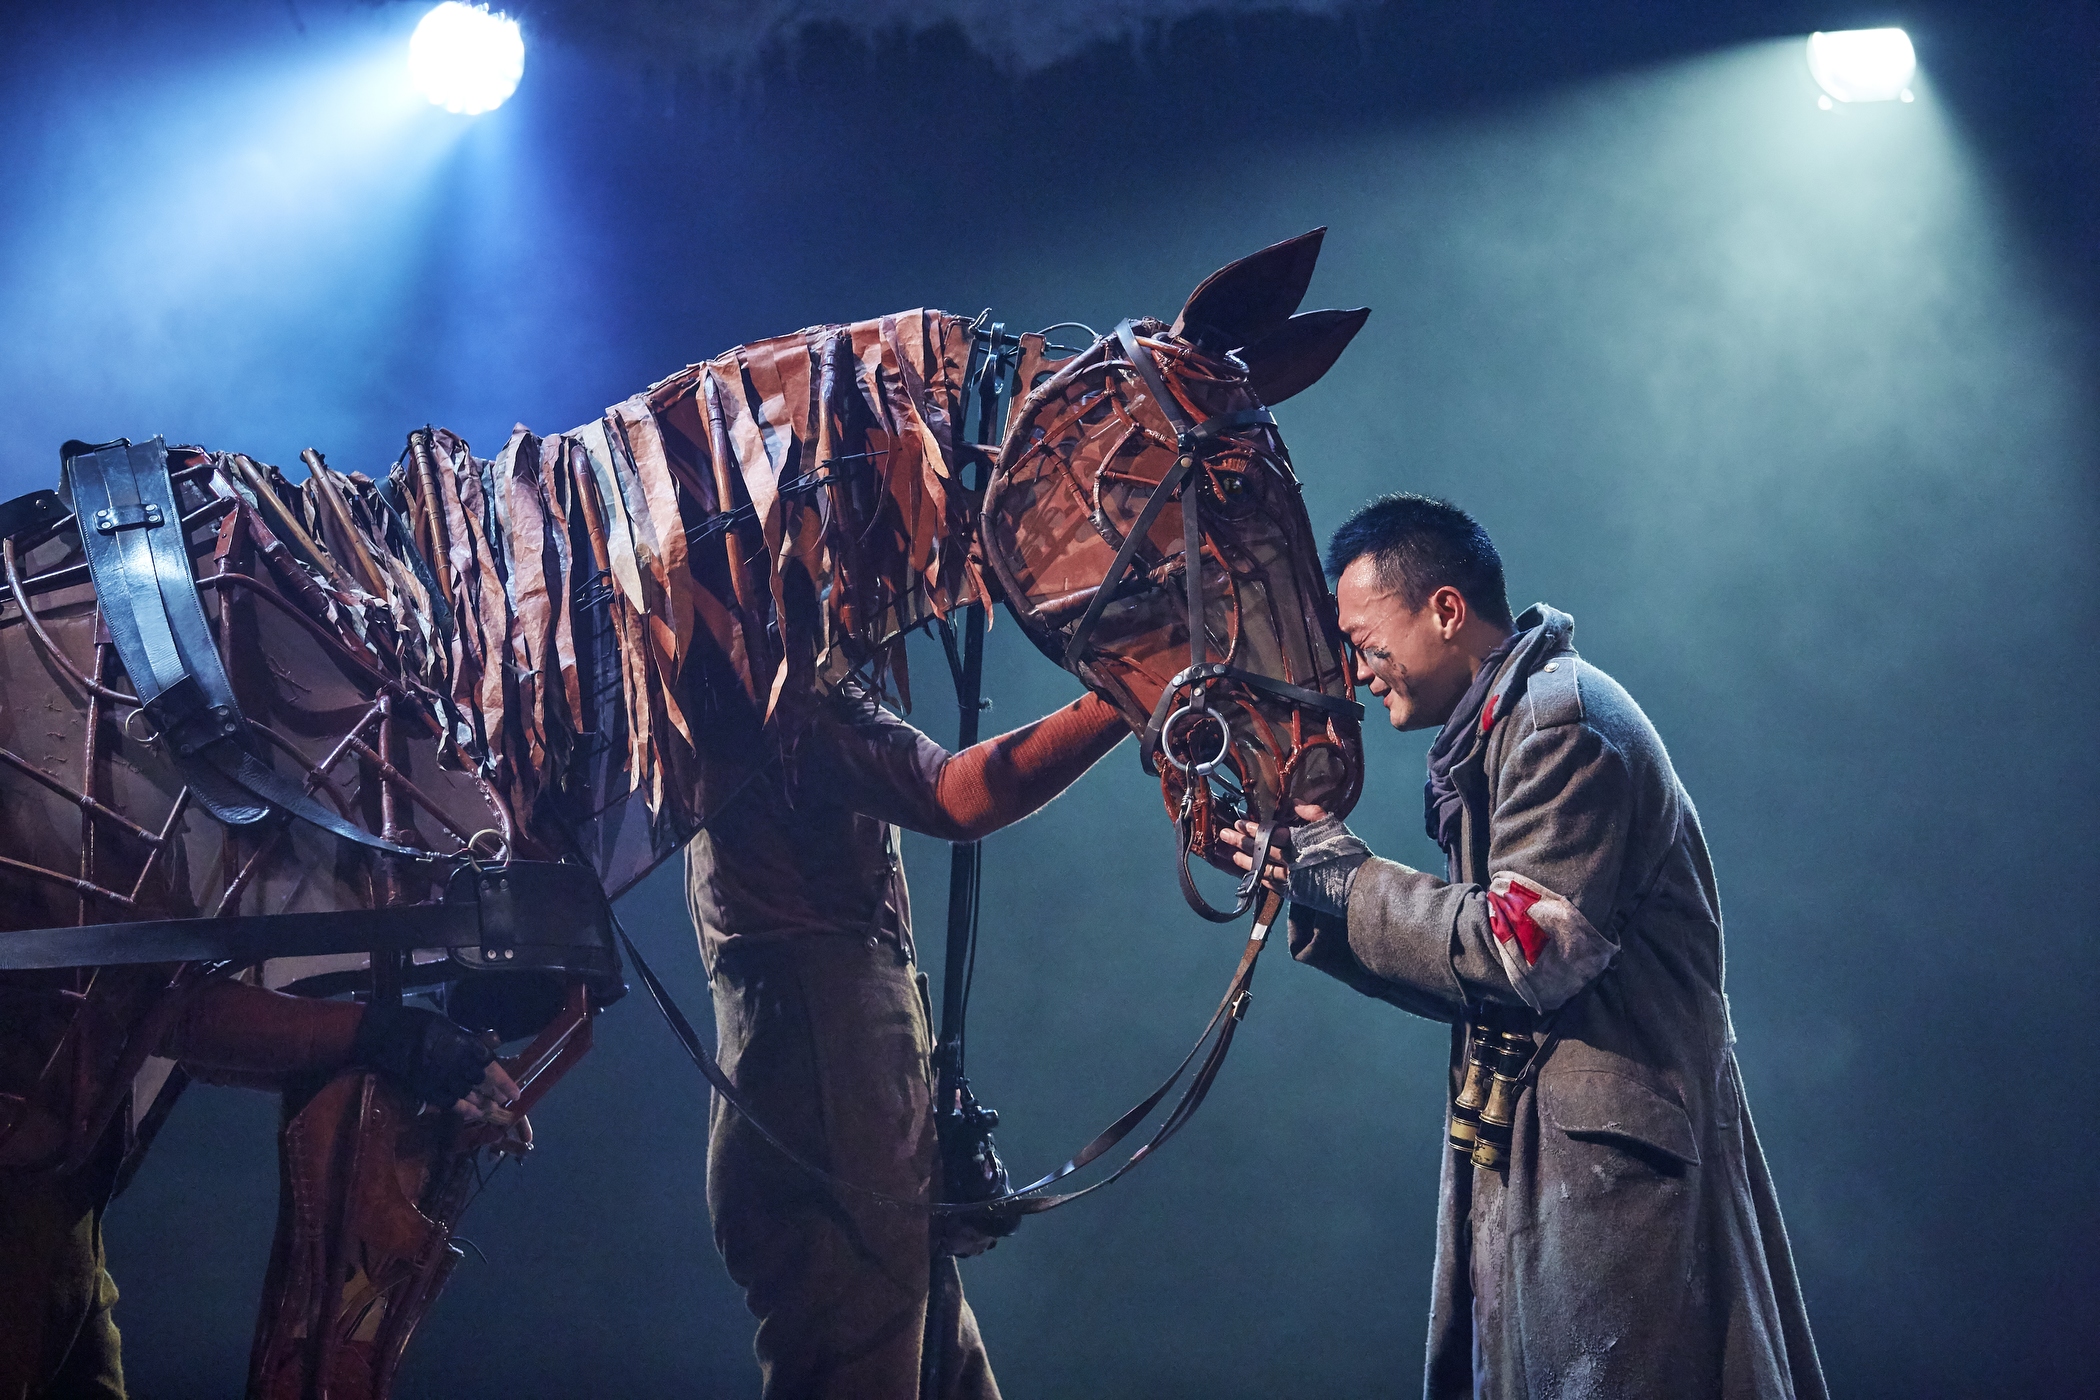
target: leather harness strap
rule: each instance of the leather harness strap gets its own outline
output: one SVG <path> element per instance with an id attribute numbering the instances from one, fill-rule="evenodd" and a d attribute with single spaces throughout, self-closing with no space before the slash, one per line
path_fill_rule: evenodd
<path id="1" fill-rule="evenodd" d="M 214 816 L 231 826 L 253 825 L 277 809 L 368 848 L 419 861 L 439 859 L 434 853 L 383 840 L 332 811 L 256 756 L 248 724 L 236 702 L 195 585 L 166 463 L 165 441 L 157 437 L 145 443 L 66 444 L 65 465 L 89 570 L 106 627 L 143 710 L 199 799 Z"/>
<path id="2" fill-rule="evenodd" d="M 1103 581 L 1071 636 L 1064 661 L 1068 668 L 1076 668 L 1095 627 L 1116 592 L 1116 585 L 1123 579 L 1155 520 L 1193 469 L 1194 459 L 1184 453 L 1165 474 L 1123 541 Z"/>
<path id="3" fill-rule="evenodd" d="M 1165 384 L 1150 350 L 1137 341 L 1132 322 L 1125 320 L 1115 332 L 1128 362 L 1135 367 L 1176 434 L 1180 455 L 1156 487 L 1123 543 L 1082 619 L 1072 633 L 1063 662 L 1069 668 L 1076 668 L 1094 629 L 1166 502 L 1185 489 L 1185 483 L 1210 445 L 1224 433 L 1246 426 L 1274 425 L 1274 418 L 1266 408 L 1242 409 L 1193 424 Z M 1200 589 L 1200 557 L 1192 553 L 1185 556 L 1192 600 Z"/>
<path id="4" fill-rule="evenodd" d="M 1189 805 L 1185 803 L 1183 815 L 1177 820 L 1179 881 L 1186 903 L 1201 917 L 1212 923 L 1233 923 L 1251 908 L 1255 900 L 1262 870 L 1267 863 L 1275 832 L 1281 821 L 1280 814 L 1263 824 L 1256 839 L 1255 860 L 1236 887 L 1234 907 L 1223 910 L 1214 908 L 1195 885 L 1188 861 L 1194 844 Z"/>
<path id="5" fill-rule="evenodd" d="M 1272 695 L 1288 703 L 1361 720 L 1364 713 L 1363 705 L 1354 699 L 1329 695 L 1224 664 L 1206 663 L 1188 668 L 1175 676 L 1162 693 L 1141 740 L 1141 758 L 1147 773 L 1157 774 L 1156 761 L 1164 729 L 1173 703 L 1183 689 L 1206 680 L 1229 680 Z"/>
<path id="6" fill-rule="evenodd" d="M 252 965 L 268 959 L 366 952 L 400 952 L 429 948 L 479 948 L 481 964 L 502 969 L 518 949 L 586 948 L 609 952 L 613 945 L 609 908 L 595 875 L 583 867 L 560 863 L 517 861 L 463 868 L 453 875 L 444 903 L 288 914 L 168 919 L 10 931 L 0 936 L 0 971 L 186 962 Z"/>
<path id="7" fill-rule="evenodd" d="M 67 512 L 57 493 L 48 489 L 41 489 L 0 503 L 0 539 L 10 539 L 37 530 L 43 529 L 63 519 Z"/>

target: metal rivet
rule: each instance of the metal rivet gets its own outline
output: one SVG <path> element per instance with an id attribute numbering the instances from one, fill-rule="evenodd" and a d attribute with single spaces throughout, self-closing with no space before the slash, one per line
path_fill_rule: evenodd
<path id="1" fill-rule="evenodd" d="M 514 959 L 515 955 L 515 950 L 505 950 L 502 956 L 506 959 Z"/>
<path id="2" fill-rule="evenodd" d="M 491 949 L 484 949 L 484 960 L 494 960 L 497 956 L 496 951 Z"/>
<path id="3" fill-rule="evenodd" d="M 1547 672 L 1553 672 L 1557 670 L 1557 662 L 1548 662 L 1543 669 Z"/>

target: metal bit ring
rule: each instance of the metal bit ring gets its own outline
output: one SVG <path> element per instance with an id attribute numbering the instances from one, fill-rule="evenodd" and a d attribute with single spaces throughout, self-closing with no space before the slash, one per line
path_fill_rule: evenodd
<path id="1" fill-rule="evenodd" d="M 1213 714 L 1206 709 L 1200 710 L 1189 704 L 1185 704 L 1170 715 L 1161 729 L 1160 752 L 1180 771 L 1206 777 L 1229 756 L 1232 745 L 1231 728 L 1220 715 Z M 1184 717 L 1207 718 L 1217 722 L 1221 731 L 1221 741 L 1217 752 L 1212 759 L 1192 765 L 1176 756 L 1172 742 L 1176 726 Z"/>

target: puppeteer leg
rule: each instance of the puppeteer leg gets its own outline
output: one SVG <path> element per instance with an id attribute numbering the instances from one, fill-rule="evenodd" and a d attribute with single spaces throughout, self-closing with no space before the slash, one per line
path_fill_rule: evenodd
<path id="1" fill-rule="evenodd" d="M 118 1333 L 110 1313 L 117 1294 L 104 1265 L 100 1220 L 101 1184 L 84 1179 L 85 1174 L 0 1168 L 0 1400 L 124 1400 Z"/>
<path id="2" fill-rule="evenodd" d="M 931 1040 L 911 965 L 888 942 L 823 936 L 726 948 L 714 962 L 713 985 L 722 1064 L 773 1129 L 813 1162 L 850 1181 L 907 1199 L 926 1198 L 936 1161 L 927 1066 Z M 917 1400 L 929 1279 L 928 1216 L 832 1190 L 785 1161 L 738 1115 L 717 1099 L 711 1121 L 708 1196 L 718 1247 L 759 1322 L 756 1346 L 767 1400 Z M 995 1400 L 999 1393 L 968 1305 L 962 1301 L 949 1342 L 943 1395 L 958 1400 Z"/>
<path id="3" fill-rule="evenodd" d="M 952 1255 L 935 1259 L 932 1295 L 937 1299 L 944 1290 L 953 1302 L 944 1312 L 939 1400 L 982 1400 L 1000 1395 L 990 1369 L 988 1357 L 970 1305 L 962 1293 L 958 1262 Z"/>

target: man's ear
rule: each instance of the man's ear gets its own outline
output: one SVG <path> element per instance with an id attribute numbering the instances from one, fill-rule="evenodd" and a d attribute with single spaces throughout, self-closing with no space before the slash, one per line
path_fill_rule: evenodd
<path id="1" fill-rule="evenodd" d="M 1452 641 L 1464 626 L 1470 610 L 1462 593 L 1451 585 L 1444 585 L 1435 590 L 1429 601 L 1444 641 Z"/>

